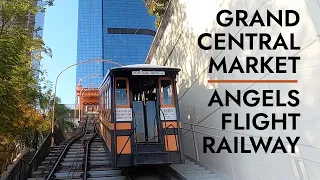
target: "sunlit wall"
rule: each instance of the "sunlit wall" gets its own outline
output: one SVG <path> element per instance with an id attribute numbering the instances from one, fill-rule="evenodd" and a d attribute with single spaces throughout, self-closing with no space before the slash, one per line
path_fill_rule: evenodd
<path id="1" fill-rule="evenodd" d="M 179 101 L 182 121 L 214 128 L 199 127 L 195 130 L 209 134 L 217 138 L 224 136 L 232 140 L 234 136 L 260 136 L 264 137 L 275 136 L 301 136 L 296 154 L 271 153 L 265 154 L 262 150 L 257 154 L 231 154 L 227 153 L 213 154 L 199 153 L 201 163 L 209 166 L 216 171 L 234 179 L 245 180 L 282 180 L 305 179 L 315 180 L 320 179 L 320 143 L 319 139 L 320 133 L 319 129 L 320 125 L 319 116 L 320 100 L 319 91 L 320 85 L 319 81 L 320 49 L 319 33 L 320 11 L 319 1 L 315 0 L 306 1 L 302 0 L 207 0 L 200 1 L 191 0 L 172 0 L 173 11 L 162 37 L 160 44 L 149 59 L 151 64 L 163 65 L 182 68 L 178 79 Z M 274 36 L 281 32 L 288 42 L 289 33 L 295 33 L 296 42 L 301 46 L 301 50 L 293 51 L 285 51 L 280 49 L 273 51 L 261 51 L 257 49 L 244 51 L 237 47 L 232 50 L 216 50 L 204 51 L 199 48 L 197 42 L 199 35 L 206 32 L 214 34 L 220 32 L 235 35 L 242 32 L 268 33 Z M 239 57 L 241 65 L 245 65 L 243 59 L 247 56 L 264 56 L 293 56 L 298 54 L 301 58 L 297 65 L 297 74 L 278 75 L 265 73 L 244 75 L 237 73 L 228 74 L 216 73 L 209 74 L 208 69 L 210 57 L 216 58 L 217 63 L 225 56 L 227 63 L 231 63 L 235 56 Z M 208 107 L 209 98 L 216 89 L 222 96 L 226 89 L 234 94 L 238 90 L 251 89 L 260 91 L 267 89 L 275 90 L 279 89 L 284 93 L 291 89 L 299 90 L 300 105 L 296 108 L 284 107 L 265 107 L 259 106 L 254 108 L 238 107 L 234 103 L 229 107 L 223 107 L 216 105 Z M 297 125 L 297 130 L 270 130 L 258 131 L 254 129 L 242 131 L 236 131 L 229 125 L 227 130 L 221 131 L 221 113 L 248 113 L 256 114 L 260 112 L 278 114 L 288 112 L 298 112 L 302 113 Z M 249 18 L 257 9 L 263 15 L 269 10 L 275 14 L 280 10 L 292 9 L 298 11 L 300 15 L 300 23 L 294 27 L 280 27 L 276 25 L 269 27 L 255 26 L 251 27 L 233 26 L 224 28 L 217 25 L 215 18 L 218 11 L 226 8 L 234 12 L 238 9 L 243 9 L 249 12 Z M 208 84 L 207 79 L 298 79 L 298 84 L 242 84 L 238 83 L 226 84 Z M 183 135 L 184 145 L 185 153 L 196 160 L 195 150 L 190 132 Z M 196 133 L 198 151 L 202 153 L 202 135 Z M 209 44 L 213 40 L 206 39 L 204 43 Z M 183 124 L 184 129 L 191 126 Z M 244 123 L 244 119 L 240 119 L 240 123 Z M 289 143 L 284 141 L 286 145 Z"/>

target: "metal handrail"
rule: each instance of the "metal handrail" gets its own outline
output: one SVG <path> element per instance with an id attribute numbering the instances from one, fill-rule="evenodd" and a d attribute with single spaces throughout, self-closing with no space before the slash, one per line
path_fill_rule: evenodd
<path id="1" fill-rule="evenodd" d="M 178 144 L 177 137 L 176 138 L 177 134 L 177 131 L 175 127 L 171 124 L 165 128 L 168 129 L 169 127 L 173 127 L 172 128 L 174 132 L 175 137 L 174 135 L 175 139 L 177 148 L 179 149 L 179 154 L 180 152 L 180 148 L 181 148 Z M 162 133 L 163 135 L 164 130 Z M 179 148 L 178 148 L 178 147 L 179 147 Z"/>
<path id="2" fill-rule="evenodd" d="M 53 161 L 57 154 L 61 152 L 62 148 L 62 146 L 59 147 L 59 148 L 54 154 L 50 160 L 43 169 L 40 173 L 36 178 L 36 180 L 41 176 L 42 176 L 45 171 L 46 171 L 52 161 Z"/>
<path id="3" fill-rule="evenodd" d="M 45 143 L 49 138 L 50 140 L 51 134 L 52 136 L 51 132 L 50 132 L 45 139 L 41 145 L 39 149 L 38 149 L 33 157 L 30 162 L 33 162 L 38 154 L 39 154 L 39 152 L 44 146 Z"/>
<path id="4" fill-rule="evenodd" d="M 180 122 L 183 124 L 189 125 L 196 126 L 204 128 L 206 128 L 215 130 L 229 132 L 234 133 L 242 135 L 249 135 L 247 134 L 234 132 L 234 131 L 227 130 L 223 130 L 218 128 L 207 126 L 199 124 L 190 123 L 186 122 Z M 188 130 L 182 135 L 184 135 L 190 131 L 192 130 Z M 256 137 L 258 137 L 257 135 Z"/>
<path id="5" fill-rule="evenodd" d="M 165 115 L 161 108 L 159 108 L 163 115 L 164 120 L 165 124 L 165 128 L 166 126 L 166 122 L 167 124 L 165 117 Z M 164 138 L 166 142 L 165 142 L 167 146 L 166 146 L 169 150 L 169 147 L 168 140 L 167 140 Z M 170 160 L 170 154 L 168 150 L 168 163 Z M 166 136 L 167 137 L 168 137 L 167 130 L 167 128 L 163 129 L 165 130 Z M 161 122 L 161 127 L 162 127 L 162 123 Z M 161 117 L 160 120 L 161 121 Z"/>
<path id="6" fill-rule="evenodd" d="M 258 136 L 256 135 L 243 133 L 229 130 L 225 129 L 227 130 L 220 129 L 222 128 L 217 128 L 203 125 L 199 124 L 195 124 L 187 122 L 180 122 L 183 124 L 196 126 L 198 127 L 210 129 L 220 131 L 227 132 L 231 133 L 236 134 L 247 136 L 251 136 L 254 137 L 259 138 L 262 136 Z M 297 143 L 297 145 L 315 149 L 320 150 L 320 147 L 307 145 Z M 186 130 L 186 131 L 183 135 L 187 133 L 192 130 Z M 267 139 L 269 137 L 262 137 L 263 139 Z"/>
<path id="7" fill-rule="evenodd" d="M 123 151 L 130 139 L 136 129 L 136 126 L 132 131 L 126 142 L 122 148 L 120 152 L 121 153 L 117 155 L 117 159 L 121 156 Z"/>
<path id="8" fill-rule="evenodd" d="M 82 133 L 81 133 L 77 136 L 75 137 L 71 140 L 70 141 L 66 146 L 58 159 L 52 169 L 47 178 L 47 180 L 49 180 L 53 175 L 53 174 L 55 171 L 59 163 L 61 162 L 62 158 L 64 155 L 66 151 L 71 144 L 72 143 L 77 139 L 78 139 L 84 135 L 84 130 L 86 127 L 86 122 L 85 125 L 83 127 Z"/>
<path id="9" fill-rule="evenodd" d="M 207 136 L 214 137 L 221 139 L 225 138 L 224 137 L 216 135 L 214 135 L 207 133 L 194 130 L 194 126 L 197 126 L 210 129 L 216 129 L 218 128 L 209 127 L 197 124 L 183 122 L 184 124 L 192 126 L 191 127 L 191 129 L 189 129 L 181 127 L 181 129 L 186 130 L 186 134 L 187 132 L 191 132 L 193 136 L 194 141 L 194 145 L 196 156 L 196 160 L 199 161 L 199 154 L 197 145 L 195 135 L 194 133 L 196 133 Z M 287 153 L 287 154 L 280 153 L 278 152 L 274 152 L 278 154 L 287 156 L 304 160 L 315 163 L 320 164 L 320 161 L 314 160 L 307 158 L 302 157 L 298 157 L 292 154 Z M 226 138 L 226 140 L 234 142 L 234 140 L 232 139 Z M 247 144 L 244 145 L 252 146 L 253 145 Z M 221 128 L 220 131 L 222 131 Z M 232 133 L 234 133 L 233 131 Z"/>
<path id="10" fill-rule="evenodd" d="M 133 118 L 134 128 L 134 137 L 135 135 L 134 140 L 135 144 L 134 142 L 135 146 L 135 155 L 136 155 L 134 159 L 135 162 L 133 163 L 137 164 L 138 155 L 137 151 L 138 152 L 137 136 L 136 127 L 137 129 L 136 120 L 135 112 L 132 107 Z"/>
<path id="11" fill-rule="evenodd" d="M 23 159 L 23 156 L 17 161 L 13 164 L 15 165 L 9 170 L 9 172 L 2 178 L 10 180 L 13 179 L 21 179 L 18 177 L 24 177 L 22 178 L 30 177 L 32 173 L 43 160 L 47 155 L 47 151 L 49 152 L 50 141 L 51 133 L 49 133 L 46 137 L 43 142 L 30 161 L 28 162 Z M 25 169 L 21 170 L 22 166 Z"/>

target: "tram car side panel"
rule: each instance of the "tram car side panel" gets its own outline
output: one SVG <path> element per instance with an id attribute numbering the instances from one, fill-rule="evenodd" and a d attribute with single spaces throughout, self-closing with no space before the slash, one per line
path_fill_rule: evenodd
<path id="1" fill-rule="evenodd" d="M 178 129 L 181 125 L 178 120 L 179 120 L 179 115 L 178 117 L 179 111 L 178 107 L 177 94 L 175 84 L 175 75 L 174 78 L 170 77 L 162 77 L 158 78 L 158 84 L 160 99 L 159 97 L 160 109 L 160 116 L 161 126 L 163 130 L 163 133 L 165 145 L 165 149 L 170 155 L 170 161 L 174 163 L 181 163 L 180 159 L 179 152 L 181 153 L 179 144 L 180 130 Z"/>
<path id="2" fill-rule="evenodd" d="M 120 76 L 113 74 L 114 78 L 114 86 L 113 90 L 115 95 L 114 96 L 114 114 L 113 118 L 116 126 L 115 133 L 115 144 L 116 148 L 115 155 L 116 166 L 118 167 L 133 166 L 133 158 L 132 143 L 134 136 L 134 132 L 132 122 L 133 117 L 132 116 L 132 111 L 130 103 L 130 88 L 129 81 L 127 77 Z"/>
<path id="3" fill-rule="evenodd" d="M 112 93 L 111 78 L 108 78 L 107 80 L 103 82 L 103 83 L 99 89 L 99 111 L 99 124 L 101 135 L 107 146 L 110 153 L 114 153 L 114 148 L 112 145 L 112 140 L 113 136 L 112 136 L 114 128 L 113 126 L 112 119 L 112 106 L 111 108 L 112 102 Z"/>
<path id="4" fill-rule="evenodd" d="M 179 113 L 175 80 L 177 74 L 179 70 L 174 68 L 160 67 L 154 68 L 143 65 L 142 67 L 131 66 L 112 69 L 99 89 L 100 121 L 100 130 L 103 138 L 108 148 L 112 154 L 113 166 L 118 167 L 158 164 L 183 163 L 184 159 L 181 147 L 182 147 L 179 117 Z M 142 73 L 151 73 L 151 75 L 147 75 Z"/>

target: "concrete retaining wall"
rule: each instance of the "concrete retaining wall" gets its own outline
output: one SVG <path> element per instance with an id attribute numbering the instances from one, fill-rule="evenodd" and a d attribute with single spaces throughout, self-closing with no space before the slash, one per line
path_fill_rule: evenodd
<path id="1" fill-rule="evenodd" d="M 197 127 L 197 131 L 207 133 L 217 137 L 225 136 L 231 139 L 235 136 L 261 136 L 265 137 L 274 136 L 301 136 L 298 147 L 299 151 L 295 154 L 286 155 L 281 153 L 267 154 L 261 151 L 256 154 L 234 154 L 224 153 L 216 154 L 202 154 L 202 135 L 196 134 L 200 156 L 200 162 L 232 178 L 242 180 L 269 180 L 273 179 L 280 180 L 305 179 L 316 180 L 320 179 L 320 123 L 319 119 L 320 99 L 319 91 L 320 85 L 319 77 L 320 73 L 320 42 L 318 36 L 320 32 L 320 1 L 314 0 L 203 0 L 172 0 L 170 7 L 170 14 L 167 18 L 168 24 L 161 26 L 162 33 L 155 40 L 147 59 L 147 63 L 176 67 L 183 69 L 178 77 L 179 99 L 182 120 L 186 122 L 198 123 L 202 125 L 216 128 L 217 130 Z M 236 34 L 249 32 L 268 33 L 275 37 L 281 32 L 287 41 L 290 33 L 294 33 L 296 42 L 302 50 L 287 51 L 280 49 L 273 51 L 259 51 L 255 43 L 255 50 L 242 50 L 238 47 L 231 50 L 215 50 L 205 51 L 199 48 L 197 42 L 199 35 L 206 32 L 214 34 L 218 32 Z M 300 56 L 301 60 L 297 64 L 297 73 L 282 75 L 264 73 L 243 75 L 238 73 L 224 74 L 220 72 L 209 74 L 208 69 L 210 57 L 216 58 L 217 63 L 225 56 L 228 64 L 237 56 L 242 60 L 247 56 L 264 56 Z M 225 89 L 234 93 L 238 90 L 254 89 L 260 92 L 264 89 L 280 89 L 283 94 L 284 100 L 288 99 L 286 94 L 291 88 L 299 91 L 300 106 L 294 108 L 288 107 L 265 107 L 259 106 L 254 108 L 238 107 L 234 103 L 229 107 L 221 107 L 216 104 L 210 107 L 206 106 L 215 89 L 223 96 Z M 248 112 L 254 114 L 261 112 L 269 114 L 273 113 L 298 112 L 302 113 L 297 125 L 297 130 L 273 130 L 269 129 L 262 131 L 253 130 L 235 131 L 230 125 L 228 131 L 221 131 L 221 113 L 227 112 L 242 114 Z M 237 9 L 245 9 L 251 16 L 258 9 L 262 16 L 269 10 L 275 14 L 280 10 L 292 9 L 299 12 L 301 20 L 296 27 L 280 27 L 276 24 L 269 27 L 254 26 L 250 27 L 236 27 L 233 23 L 232 27 L 222 27 L 216 24 L 216 13 L 222 9 L 230 9 L 233 13 Z M 208 84 L 207 79 L 297 79 L 299 83 L 287 84 L 243 84 L 239 83 L 225 84 Z M 186 154 L 195 158 L 194 148 L 190 131 L 183 136 Z M 206 39 L 205 44 L 212 43 L 212 39 Z M 245 61 L 241 61 L 243 66 Z"/>

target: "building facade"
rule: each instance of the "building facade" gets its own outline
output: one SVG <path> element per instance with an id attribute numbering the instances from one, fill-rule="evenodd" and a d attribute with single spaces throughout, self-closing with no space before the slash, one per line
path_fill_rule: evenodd
<path id="1" fill-rule="evenodd" d="M 315 180 L 320 179 L 320 141 L 318 140 L 320 123 L 319 118 L 320 96 L 318 92 L 320 87 L 318 66 L 320 54 L 320 5 L 320 1 L 314 0 L 276 0 L 272 1 L 258 0 L 231 0 L 221 1 L 171 0 L 172 14 L 165 15 L 164 19 L 171 19 L 167 26 L 160 25 L 159 32 L 163 31 L 162 38 L 158 32 L 155 42 L 159 41 L 159 45 L 153 44 L 147 60 L 150 64 L 181 68 L 177 81 L 180 116 L 183 133 L 182 137 L 184 152 L 186 156 L 199 161 L 208 169 L 227 180 Z M 225 59 L 228 69 L 234 62 L 235 57 L 239 57 L 240 67 L 246 67 L 246 60 L 248 56 L 255 57 L 298 56 L 302 59 L 296 64 L 297 74 L 289 71 L 285 74 L 273 73 L 241 73 L 237 70 L 231 73 L 226 73 L 213 67 L 213 72 L 209 73 L 211 57 L 218 65 Z M 260 49 L 256 40 L 253 50 L 250 50 L 250 41 L 245 40 L 244 49 L 238 47 L 234 44 L 232 49 L 216 50 L 214 38 L 215 33 L 231 34 L 239 40 L 240 34 L 251 33 L 266 33 L 272 35 L 272 39 L 276 38 L 281 32 L 285 42 L 290 42 L 290 33 L 294 34 L 296 45 L 301 46 L 300 50 L 286 50 L 279 48 L 274 50 Z M 232 15 L 226 15 L 222 21 L 227 22 L 226 18 L 234 17 L 238 9 L 245 10 L 251 17 L 257 10 L 260 14 L 262 20 L 266 23 L 266 15 L 268 11 L 277 16 L 280 10 L 295 10 L 300 16 L 300 21 L 296 26 L 284 27 L 272 22 L 270 26 L 255 25 L 251 26 L 236 25 L 235 20 L 229 27 L 223 27 L 217 24 L 217 15 L 222 9 L 231 11 Z M 264 130 L 259 130 L 251 125 L 254 120 L 245 117 L 247 113 L 252 117 L 259 113 L 267 113 L 268 118 L 258 117 L 258 127 L 265 122 L 272 122 L 272 114 L 276 114 L 277 119 L 282 119 L 284 113 L 293 113 L 301 113 L 301 117 L 297 121 L 296 129 L 292 129 L 292 120 L 287 117 L 287 130 L 280 125 L 273 129 L 270 125 Z M 263 105 L 261 96 L 265 90 L 272 91 L 281 90 L 281 97 L 277 99 L 274 95 L 270 102 L 275 102 L 283 98 L 289 101 L 285 93 L 296 89 L 299 93 L 300 104 L 296 107 L 274 105 L 267 107 Z M 247 98 L 251 104 L 259 96 L 260 102 L 255 108 L 245 105 L 241 96 L 241 106 L 232 101 L 227 105 L 226 90 L 235 96 L 240 89 L 242 95 L 250 89 L 260 93 Z M 301 137 L 295 148 L 296 152 L 292 154 L 288 140 L 283 142 L 287 150 L 287 154 L 281 151 L 271 152 L 277 137 Z M 298 83 L 238 83 L 211 83 L 207 80 L 245 80 L 243 79 L 255 80 L 253 79 L 263 80 L 296 79 Z M 261 146 L 256 153 L 249 137 L 253 137 L 257 141 L 261 136 L 265 142 L 269 137 L 273 138 L 268 152 L 263 151 Z M 244 137 L 245 141 L 244 149 L 249 149 L 252 153 L 236 153 L 234 149 L 241 146 L 240 140 L 236 142 L 235 137 Z M 200 48 L 198 44 L 199 36 L 204 33 L 211 33 L 213 38 L 206 38 L 201 41 L 205 47 L 212 46 L 211 50 L 206 51 Z M 214 153 L 206 148 L 204 137 L 211 137 L 216 140 L 213 147 Z M 227 118 L 231 122 L 224 130 L 222 120 L 225 113 L 233 114 Z M 223 104 L 215 103 L 208 107 L 211 97 L 218 101 L 219 96 L 212 96 L 217 91 Z M 230 145 L 222 145 L 222 152 L 216 152 L 224 136 Z M 238 125 L 243 126 L 251 124 L 249 128 L 238 129 Z M 272 60 L 272 68 L 276 68 L 275 60 Z M 219 46 L 227 47 L 226 40 Z M 226 146 L 230 147 L 232 152 L 225 151 Z M 239 120 L 234 119 L 237 112 Z M 292 67 L 289 63 L 288 70 Z"/>
<path id="2" fill-rule="evenodd" d="M 96 59 L 103 60 L 101 59 L 108 60 L 119 63 L 123 65 L 135 64 L 144 62 L 153 39 L 152 33 L 139 33 L 143 30 L 148 30 L 155 31 L 154 23 L 155 17 L 149 15 L 143 1 L 139 0 L 134 1 L 130 0 L 120 0 L 116 1 L 112 0 L 94 0 L 87 1 L 83 0 L 79 0 L 78 31 L 77 62 Z M 95 63 L 87 63 L 77 66 L 76 82 L 78 83 L 80 79 L 95 74 L 101 76 L 105 76 L 108 72 L 110 68 L 116 66 L 114 64 L 106 62 L 99 62 Z M 81 85 L 84 87 L 98 87 L 101 82 L 101 78 L 88 78 L 83 80 Z"/>

